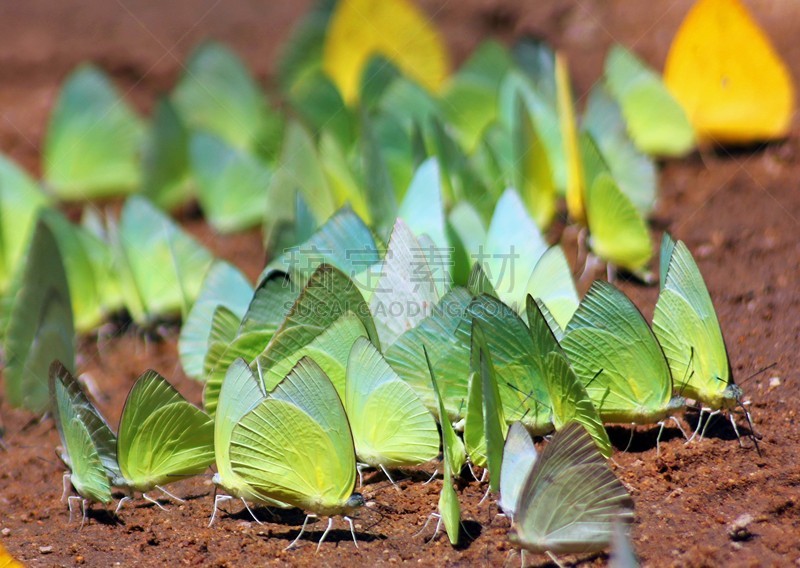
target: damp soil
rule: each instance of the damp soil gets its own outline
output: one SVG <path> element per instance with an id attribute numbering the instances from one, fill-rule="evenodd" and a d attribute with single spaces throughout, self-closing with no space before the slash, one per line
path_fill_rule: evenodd
<path id="1" fill-rule="evenodd" d="M 703 440 L 686 445 L 678 429 L 668 425 L 657 452 L 655 428 L 638 427 L 626 452 L 631 430 L 622 426 L 608 428 L 617 448 L 612 466 L 634 496 L 637 511 L 632 540 L 643 563 L 651 566 L 790 565 L 800 560 L 799 362 L 800 316 L 800 130 L 796 121 L 791 138 L 778 144 L 736 151 L 711 151 L 662 164 L 661 199 L 652 223 L 655 235 L 666 228 L 693 250 L 713 297 L 728 344 L 733 368 L 747 395 L 761 456 L 748 438 L 740 445 L 728 421 L 716 418 Z M 176 483 L 169 488 L 186 502 L 161 501 L 166 512 L 143 500 L 127 503 L 117 518 L 103 507 L 93 506 L 83 527 L 60 500 L 62 467 L 53 450 L 58 442 L 52 421 L 0 405 L 0 424 L 4 432 L 0 457 L 0 541 L 17 557 L 32 566 L 189 565 L 238 566 L 277 564 L 343 566 L 406 563 L 429 565 L 516 565 L 519 559 L 506 537 L 508 524 L 490 500 L 480 503 L 487 484 L 471 480 L 458 486 L 464 521 L 463 541 L 454 549 L 441 533 L 432 541 L 434 523 L 422 528 L 437 503 L 440 480 L 425 484 L 436 464 L 397 476 L 395 487 L 381 474 L 367 474 L 361 490 L 370 502 L 356 521 L 357 549 L 344 522 L 338 520 L 318 554 L 315 548 L 326 523 L 316 521 L 295 550 L 283 550 L 299 532 L 303 514 L 254 510 L 264 524 L 256 524 L 239 503 L 226 503 L 213 527 L 207 527 L 214 495 L 209 476 Z M 3 3 L 0 12 L 0 149 L 36 174 L 48 110 L 65 75 L 79 62 L 90 59 L 107 69 L 137 107 L 148 113 L 157 95 L 172 86 L 191 47 L 207 36 L 222 40 L 241 54 L 267 89 L 271 86 L 279 46 L 309 3 L 201 0 L 31 1 Z M 612 39 L 627 44 L 660 69 L 671 38 L 691 1 L 539 1 L 423 1 L 423 6 L 444 33 L 458 62 L 482 39 L 493 36 L 506 41 L 522 34 L 534 34 L 567 51 L 576 80 L 576 93 L 585 92 L 601 73 L 603 55 Z M 177 324 L 166 324 L 148 337 L 117 322 L 80 341 L 79 366 L 104 413 L 116 424 L 128 389 L 143 370 L 155 367 L 191 400 L 200 403 L 201 386 L 183 376 L 176 354 Z M 220 238 L 189 210 L 180 219 L 205 244 L 255 278 L 266 259 L 258 232 Z M 800 45 L 795 41 L 800 5 L 785 1 L 766 4 L 748 1 L 792 68 L 793 76 L 800 79 Z M 658 291 L 625 281 L 620 286 L 650 318 Z M 579 565 L 604 565 L 606 555 L 563 558 Z M 680 420 L 684 429 L 694 428 L 698 417 L 690 412 Z M 535 566 L 549 563 L 545 556 L 527 556 Z M 746 377 L 773 363 L 773 368 L 745 382 Z M 731 524 L 747 524 L 732 539 Z"/>

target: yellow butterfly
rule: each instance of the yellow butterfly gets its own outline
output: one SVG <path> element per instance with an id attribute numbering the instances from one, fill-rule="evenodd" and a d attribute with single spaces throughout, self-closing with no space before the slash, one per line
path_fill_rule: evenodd
<path id="1" fill-rule="evenodd" d="M 357 103 L 363 71 L 372 56 L 381 55 L 395 64 L 399 69 L 431 91 L 437 91 L 447 78 L 449 69 L 449 58 L 442 39 L 427 17 L 409 0 L 340 0 L 335 9 L 328 28 L 323 51 L 323 69 L 335 84 L 348 104 Z"/>
<path id="2" fill-rule="evenodd" d="M 0 544 L 0 568 L 24 568 L 24 565 L 11 556 L 3 546 L 4 545 Z"/>
<path id="3" fill-rule="evenodd" d="M 740 144 L 783 137 L 788 133 L 795 104 L 794 88 L 789 72 L 764 33 L 739 0 L 698 0 L 685 18 L 674 39 L 667 58 L 664 74 L 665 83 L 675 97 L 683 106 L 701 141 Z"/>

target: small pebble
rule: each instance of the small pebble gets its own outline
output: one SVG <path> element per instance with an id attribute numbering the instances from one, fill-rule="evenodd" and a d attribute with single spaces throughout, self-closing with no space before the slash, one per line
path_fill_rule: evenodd
<path id="1" fill-rule="evenodd" d="M 771 377 L 769 380 L 769 390 L 773 390 L 781 385 L 781 380 L 779 377 L 775 376 L 776 377 Z"/>
<path id="2" fill-rule="evenodd" d="M 754 535 L 749 531 L 748 527 L 753 521 L 752 515 L 748 514 L 742 514 L 733 521 L 728 527 L 728 534 L 732 541 L 739 542 L 748 540 Z"/>
<path id="3" fill-rule="evenodd" d="M 3 528 L 0 532 L 1 535 L 2 533 L 2 536 L 7 536 L 11 534 L 11 530 L 8 528 Z"/>
<path id="4" fill-rule="evenodd" d="M 52 553 L 53 549 L 53 546 L 43 546 L 39 547 L 39 552 L 42 554 L 47 554 Z"/>

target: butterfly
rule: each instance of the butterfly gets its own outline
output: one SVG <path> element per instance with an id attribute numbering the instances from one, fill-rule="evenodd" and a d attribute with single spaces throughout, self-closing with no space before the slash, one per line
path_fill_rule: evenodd
<path id="1" fill-rule="evenodd" d="M 617 519 L 628 520 L 632 518 L 633 503 L 625 487 L 614 475 L 603 456 L 598 451 L 592 438 L 584 428 L 576 423 L 571 423 L 556 433 L 538 457 L 530 452 L 530 443 L 520 439 L 525 433 L 517 431 L 508 449 L 521 449 L 522 453 L 508 458 L 503 467 L 508 464 L 511 476 L 520 476 L 522 480 L 513 516 L 511 540 L 527 550 L 540 553 L 556 554 L 597 552 L 607 547 L 612 537 L 614 524 Z M 521 466 L 511 470 L 513 463 L 527 466 L 533 464 L 526 472 Z M 507 484 L 512 494 L 517 482 Z"/>
<path id="2" fill-rule="evenodd" d="M 54 420 L 61 440 L 62 450 L 59 456 L 70 471 L 64 477 L 65 487 L 68 480 L 79 496 L 69 496 L 68 501 L 71 514 L 73 499 L 81 500 L 84 520 L 86 515 L 86 501 L 108 503 L 112 500 L 111 487 L 111 480 L 120 474 L 117 463 L 116 449 L 117 439 L 109 426 L 86 395 L 80 384 L 60 361 L 52 361 L 49 372 L 50 402 Z"/>
<path id="3" fill-rule="evenodd" d="M 788 134 L 794 112 L 795 89 L 788 68 L 777 53 L 766 35 L 739 0 L 698 0 L 687 14 L 671 44 L 665 65 L 664 80 L 671 93 L 683 106 L 702 143 L 743 144 L 784 137 Z"/>
<path id="4" fill-rule="evenodd" d="M 397 375 L 370 341 L 364 337 L 360 337 L 353 343 L 347 363 L 344 403 L 352 431 L 358 460 L 370 466 L 381 468 L 391 480 L 386 469 L 420 464 L 435 459 L 439 450 L 439 435 L 433 415 L 424 406 L 412 388 Z"/>
<path id="5" fill-rule="evenodd" d="M 117 457 L 120 475 L 112 481 L 113 485 L 127 491 L 129 495 L 120 500 L 117 509 L 137 490 L 147 500 L 161 507 L 159 503 L 147 495 L 148 490 L 157 488 L 174 499 L 181 500 L 163 489 L 163 485 L 200 474 L 214 462 L 214 422 L 208 415 L 190 403 L 164 378 L 152 369 L 140 375 L 127 397 L 121 415 L 117 441 Z"/>
<path id="6" fill-rule="evenodd" d="M 308 513 L 300 532 L 288 548 L 294 546 L 304 532 L 309 518 L 318 515 L 330 517 L 328 526 L 321 539 L 318 549 L 332 526 L 333 516 L 343 515 L 348 522 L 355 542 L 351 515 L 364 504 L 363 496 L 354 492 L 356 476 L 356 456 L 353 438 L 345 410 L 334 386 L 321 368 L 310 358 L 304 356 L 274 389 L 239 420 L 231 432 L 230 459 L 232 471 L 260 495 L 303 509 Z M 315 452 L 308 452 L 309 447 L 315 448 Z"/>
<path id="7" fill-rule="evenodd" d="M 741 405 L 742 389 L 734 383 L 729 356 L 716 313 L 707 288 L 698 267 L 686 245 L 681 241 L 676 242 L 665 232 L 661 248 L 661 287 L 653 318 L 653 329 L 666 357 L 676 382 L 675 387 L 679 393 L 700 403 L 706 411 L 715 413 L 723 409 L 729 410 Z"/>

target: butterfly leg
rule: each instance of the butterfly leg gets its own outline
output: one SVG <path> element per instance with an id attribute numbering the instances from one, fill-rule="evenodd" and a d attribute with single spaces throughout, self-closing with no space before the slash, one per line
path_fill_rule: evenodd
<path id="1" fill-rule="evenodd" d="M 491 486 L 489 486 L 486 491 L 484 495 L 480 501 L 479 501 L 478 505 L 481 505 L 489 496 L 491 492 Z"/>
<path id="2" fill-rule="evenodd" d="M 78 496 L 69 496 L 67 500 L 69 512 L 70 513 L 69 520 L 70 524 L 72 522 L 73 514 L 73 502 L 74 500 L 78 500 L 78 501 L 82 498 Z"/>
<path id="3" fill-rule="evenodd" d="M 399 488 L 389 473 L 383 465 L 379 466 L 396 491 L 400 492 Z"/>
<path id="4" fill-rule="evenodd" d="M 631 423 L 631 432 L 630 436 L 629 441 L 623 452 L 627 452 L 631 446 L 634 437 L 635 431 L 635 423 Z"/>
<path id="5" fill-rule="evenodd" d="M 418 532 L 413 535 L 415 537 L 419 535 L 424 532 L 430 522 L 432 518 L 438 518 L 441 523 L 441 516 L 436 513 L 431 513 L 427 518 L 423 526 Z M 438 533 L 438 523 L 437 528 L 434 534 L 434 538 L 437 531 Z"/>
<path id="6" fill-rule="evenodd" d="M 231 500 L 231 496 L 228 495 L 219 494 L 215 495 L 213 510 L 211 518 L 208 526 L 211 527 L 213 524 L 218 509 L 218 505 L 220 501 Z"/>
<path id="7" fill-rule="evenodd" d="M 658 422 L 659 427 L 660 426 L 656 441 L 657 449 L 657 458 L 660 454 L 660 441 L 665 425 L 665 420 L 664 422 L 663 420 Z"/>
<path id="8" fill-rule="evenodd" d="M 165 489 L 162 486 L 156 485 L 156 488 L 164 494 L 166 495 L 172 499 L 181 503 L 185 503 L 185 500 L 176 496 Z"/>
<path id="9" fill-rule="evenodd" d="M 67 496 L 69 489 L 69 485 L 71 481 L 71 475 L 69 472 L 65 472 L 62 477 L 62 481 L 63 489 L 60 501 L 64 502 L 66 496 Z"/>
<path id="10" fill-rule="evenodd" d="M 310 515 L 312 514 L 306 516 L 300 532 L 297 536 L 284 550 L 291 549 L 301 537 L 304 534 L 309 518 L 316 518 L 316 515 Z"/>
<path id="11" fill-rule="evenodd" d="M 480 481 L 476 475 L 474 471 L 470 462 L 468 460 L 466 463 L 468 469 L 474 480 L 479 482 Z"/>
<path id="12" fill-rule="evenodd" d="M 154 504 L 160 508 L 161 510 L 166 511 L 166 508 L 163 506 L 156 500 L 150 497 L 145 493 L 142 493 L 142 497 L 146 500 Z"/>
<path id="13" fill-rule="evenodd" d="M 428 480 L 423 484 L 426 485 L 430 483 L 435 479 L 437 474 L 438 474 L 438 469 L 436 469 L 432 474 Z"/>
<path id="14" fill-rule="evenodd" d="M 82 516 L 81 524 L 79 530 L 82 529 L 85 523 L 87 516 L 86 512 L 87 506 L 87 500 L 82 498 L 81 502 Z"/>
<path id="15" fill-rule="evenodd" d="M 127 496 L 123 496 L 120 500 L 115 510 L 115 515 L 118 513 L 124 503 L 124 502 L 132 500 L 131 499 L 131 497 Z"/>
<path id="16" fill-rule="evenodd" d="M 259 525 L 263 524 L 255 515 L 244 498 L 241 498 L 242 501 L 245 507 L 251 516 Z"/>
<path id="17" fill-rule="evenodd" d="M 683 435 L 685 439 L 688 439 L 687 435 L 679 421 L 675 416 L 670 416 L 669 419 L 672 420 Z"/>
<path id="18" fill-rule="evenodd" d="M 555 564 L 560 568 L 564 568 L 564 566 L 557 558 L 553 553 L 549 551 L 545 551 L 545 553 L 551 560 Z"/>
<path id="19" fill-rule="evenodd" d="M 699 433 L 702 425 L 702 419 L 704 413 L 711 412 L 707 408 L 701 407 L 699 412 L 698 421 L 696 428 L 694 432 L 691 437 L 687 440 L 686 444 L 690 443 Z"/>
<path id="20" fill-rule="evenodd" d="M 351 518 L 347 516 L 344 516 L 344 518 L 348 523 L 350 527 L 352 538 L 357 549 L 359 547 L 358 546 L 354 530 L 354 526 L 353 522 Z"/>
<path id="21" fill-rule="evenodd" d="M 738 442 L 741 448 L 743 446 L 741 439 L 741 436 L 738 429 L 733 413 L 729 413 L 729 418 L 734 431 L 737 437 Z"/>
<path id="22" fill-rule="evenodd" d="M 359 488 L 363 487 L 363 472 L 364 464 L 357 464 L 356 468 L 359 478 Z"/>
<path id="23" fill-rule="evenodd" d="M 720 413 L 719 409 L 712 412 L 709 412 L 706 423 L 705 424 L 702 431 L 701 432 L 700 437 L 701 441 L 704 438 L 706 431 L 708 427 L 711 422 L 712 417 Z"/>
<path id="24" fill-rule="evenodd" d="M 316 551 L 318 553 L 322 544 L 324 541 L 332 526 L 333 522 L 333 517 L 329 517 L 329 520 L 327 526 L 320 539 L 317 546 Z"/>

